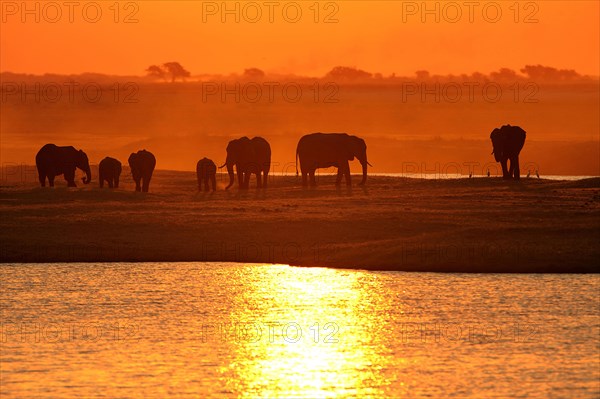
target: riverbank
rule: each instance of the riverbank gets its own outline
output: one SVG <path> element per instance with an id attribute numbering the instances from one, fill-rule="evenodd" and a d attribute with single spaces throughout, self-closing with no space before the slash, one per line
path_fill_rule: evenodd
<path id="1" fill-rule="evenodd" d="M 377 176 L 370 178 L 367 187 L 335 188 L 332 176 L 321 176 L 317 189 L 302 190 L 296 177 L 273 177 L 267 190 L 224 191 L 225 177 L 219 176 L 219 190 L 214 193 L 197 193 L 194 172 L 156 171 L 148 195 L 132 192 L 133 183 L 124 175 L 123 187 L 117 190 L 99 189 L 95 180 L 91 186 L 68 189 L 62 180 L 55 189 L 42 189 L 34 183 L 3 185 L 0 194 L 0 261 L 6 262 L 228 261 L 280 263 L 303 266 L 318 266 L 380 270 L 464 272 L 596 272 L 595 264 L 600 256 L 600 178 L 571 181 L 526 179 L 516 182 L 493 178 L 430 180 Z"/>

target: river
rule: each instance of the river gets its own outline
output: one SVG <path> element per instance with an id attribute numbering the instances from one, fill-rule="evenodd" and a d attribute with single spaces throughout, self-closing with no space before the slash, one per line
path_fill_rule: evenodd
<path id="1" fill-rule="evenodd" d="M 67 263 L 59 264 L 0 264 L 1 303 L 0 393 L 2 398 L 156 398 L 265 397 L 326 398 L 330 397 L 543 398 L 597 398 L 600 394 L 600 275 L 529 275 L 405 273 L 292 267 L 285 265 L 218 263 Z"/>

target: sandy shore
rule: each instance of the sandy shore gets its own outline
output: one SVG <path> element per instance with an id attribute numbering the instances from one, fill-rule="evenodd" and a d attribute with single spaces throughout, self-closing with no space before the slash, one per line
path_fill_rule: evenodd
<path id="1" fill-rule="evenodd" d="M 54 189 L 41 189 L 34 184 L 3 184 L 0 194 L 0 261 L 5 262 L 146 261 L 215 261 L 260 262 L 381 270 L 483 272 L 597 272 L 596 262 L 600 257 L 600 178 L 572 182 L 526 179 L 519 182 L 507 182 L 497 178 L 483 178 L 452 180 L 428 180 L 372 176 L 365 188 L 357 187 L 336 189 L 331 176 L 321 176 L 317 189 L 302 190 L 295 177 L 274 177 L 268 190 L 224 191 L 225 178 L 220 176 L 220 190 L 211 194 L 197 193 L 194 173 L 188 172 L 157 171 L 149 194 L 134 193 L 128 177 L 120 190 L 98 189 L 97 181 L 86 187 L 67 189 L 63 181 Z"/>

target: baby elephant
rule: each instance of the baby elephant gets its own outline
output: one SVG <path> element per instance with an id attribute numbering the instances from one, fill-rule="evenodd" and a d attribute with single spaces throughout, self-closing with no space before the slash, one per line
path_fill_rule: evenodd
<path id="1" fill-rule="evenodd" d="M 209 179 L 212 187 L 212 191 L 216 191 L 216 164 L 212 160 L 205 158 L 198 161 L 196 169 L 197 173 L 198 186 L 198 190 L 202 192 L 202 185 L 204 182 L 204 191 L 209 191 Z"/>
<path id="2" fill-rule="evenodd" d="M 100 188 L 103 188 L 105 180 L 108 184 L 109 188 L 119 188 L 119 179 L 122 169 L 122 164 L 118 160 L 111 157 L 106 157 L 99 163 L 99 182 Z"/>

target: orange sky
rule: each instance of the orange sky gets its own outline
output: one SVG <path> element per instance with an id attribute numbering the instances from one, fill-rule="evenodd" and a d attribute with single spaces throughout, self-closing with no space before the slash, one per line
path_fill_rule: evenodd
<path id="1" fill-rule="evenodd" d="M 203 19 L 203 7 L 221 7 L 222 2 L 164 1 L 137 2 L 137 11 L 131 2 L 122 2 L 117 16 L 112 1 L 99 2 L 102 14 L 96 23 L 86 22 L 95 18 L 96 10 L 85 1 L 73 9 L 71 24 L 69 6 L 62 2 L 27 2 L 31 14 L 26 14 L 21 1 L 0 1 L 2 16 L 0 43 L 0 71 L 28 73 L 73 73 L 92 72 L 141 75 L 149 64 L 178 61 L 194 74 L 240 72 L 251 65 L 269 71 L 321 76 L 336 65 L 347 65 L 385 74 L 411 75 L 421 68 L 438 74 L 479 72 L 486 73 L 505 67 L 519 69 L 527 64 L 540 64 L 561 68 L 574 69 L 583 74 L 599 75 L 600 6 L 598 1 L 559 1 L 519 2 L 519 14 L 515 15 L 514 2 L 479 2 L 471 9 L 462 2 L 428 2 L 430 10 L 438 6 L 440 22 L 435 22 L 436 13 L 423 15 L 422 2 L 387 1 L 383 2 L 357 1 L 321 2 L 316 24 L 313 1 L 277 2 L 273 9 L 274 23 L 269 23 L 269 2 L 257 2 L 263 15 L 255 24 L 242 17 L 254 18 L 257 9 L 239 2 L 241 21 L 236 24 L 234 15 L 229 15 L 226 23 L 221 22 L 222 8 Z M 293 4 L 299 4 L 302 15 L 297 23 L 287 22 L 296 15 Z M 324 24 L 325 17 L 333 12 L 337 22 Z M 499 22 L 489 22 L 496 17 L 495 4 L 500 4 Z M 123 23 L 127 16 L 132 13 L 138 22 Z M 457 3 L 462 15 L 457 22 L 450 21 L 457 16 Z M 60 5 L 61 17 L 50 3 Z M 237 2 L 229 2 L 228 7 L 234 8 Z M 525 24 L 526 19 L 538 21 Z"/>

